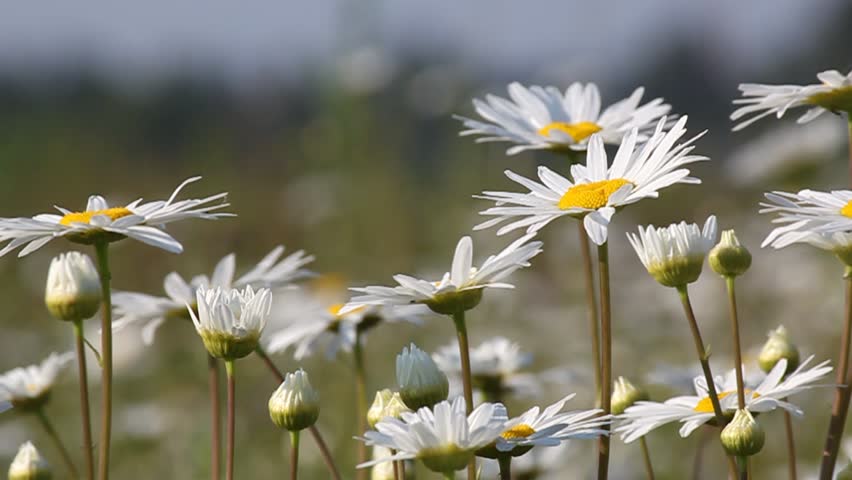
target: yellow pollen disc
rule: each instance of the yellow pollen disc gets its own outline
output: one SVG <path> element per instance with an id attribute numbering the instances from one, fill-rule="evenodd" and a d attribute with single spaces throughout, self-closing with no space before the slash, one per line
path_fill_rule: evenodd
<path id="1" fill-rule="evenodd" d="M 558 203 L 558 207 L 563 210 L 571 208 L 576 208 L 597 209 L 606 206 L 610 196 L 620 188 L 625 185 L 632 182 L 622 178 L 614 179 L 575 185 L 568 190 L 562 197 Z"/>
<path id="2" fill-rule="evenodd" d="M 841 209 L 840 213 L 844 216 L 850 218 L 852 218 L 852 201 L 850 201 Z"/>
<path id="3" fill-rule="evenodd" d="M 115 207 L 102 210 L 89 211 L 83 212 L 75 212 L 69 213 L 63 216 L 60 221 L 60 224 L 69 226 L 73 223 L 83 223 L 88 224 L 94 216 L 98 216 L 101 215 L 109 217 L 113 221 L 126 216 L 134 214 L 133 212 L 126 208 L 122 207 Z"/>
<path id="4" fill-rule="evenodd" d="M 338 304 L 334 304 L 328 307 L 327 310 L 328 313 L 336 317 L 340 316 L 339 312 L 343 308 L 344 304 L 339 302 Z M 361 306 L 347 313 L 356 313 L 366 309 L 366 306 Z"/>
<path id="5" fill-rule="evenodd" d="M 714 413 L 712 402 L 709 396 L 701 399 L 698 403 L 694 408 L 694 411 L 701 413 Z M 732 394 L 736 394 L 736 391 L 726 391 L 718 394 L 719 401 Z M 753 398 L 756 398 L 760 396 L 760 394 L 749 389 L 745 389 L 744 393 L 747 395 L 751 393 Z"/>
<path id="6" fill-rule="evenodd" d="M 538 134 L 545 137 L 549 137 L 553 131 L 560 131 L 570 136 L 576 142 L 580 142 L 593 134 L 602 130 L 602 127 L 592 122 L 583 121 L 575 123 L 558 122 L 554 122 L 547 125 L 538 130 Z"/>
<path id="7" fill-rule="evenodd" d="M 530 426 L 526 424 L 520 424 L 503 432 L 500 436 L 504 439 L 508 440 L 526 438 L 530 436 L 535 433 L 535 430 Z"/>

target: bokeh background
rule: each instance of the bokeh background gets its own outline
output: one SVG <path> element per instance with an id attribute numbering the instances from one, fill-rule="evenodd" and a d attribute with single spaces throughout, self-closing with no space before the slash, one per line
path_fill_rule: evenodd
<path id="1" fill-rule="evenodd" d="M 54 1 L 7 4 L 0 20 L 0 216 L 16 216 L 48 211 L 55 205 L 82 209 L 88 194 L 101 193 L 116 202 L 164 197 L 186 176 L 204 175 L 187 196 L 228 191 L 236 219 L 176 224 L 172 231 L 187 248 L 179 257 L 130 241 L 114 247 L 114 288 L 162 294 L 162 278 L 172 270 L 188 276 L 210 272 L 218 258 L 235 251 L 242 271 L 277 244 L 317 254 L 314 271 L 333 274 L 346 284 L 387 283 L 394 272 L 430 273 L 447 270 L 457 238 L 470 232 L 485 204 L 470 197 L 484 189 L 516 189 L 501 173 L 507 168 L 531 176 L 539 163 L 565 172 L 565 159 L 543 152 L 506 157 L 504 144 L 479 145 L 457 135 L 461 125 L 451 114 L 473 115 L 470 99 L 488 93 L 503 95 L 509 81 L 565 86 L 574 81 L 596 81 L 606 105 L 644 84 L 647 98 L 664 97 L 678 114 L 688 114 L 690 131 L 709 130 L 696 149 L 713 160 L 694 167 L 703 185 L 676 187 L 617 216 L 612 234 L 616 374 L 644 383 L 658 400 L 689 390 L 682 380 L 700 372 L 676 295 L 648 278 L 623 236 L 638 224 L 701 220 L 715 212 L 724 228 L 735 228 L 754 255 L 754 268 L 739 282 L 744 341 L 752 353 L 771 328 L 784 323 L 804 354 L 835 359 L 842 312 L 842 268 L 828 255 L 802 246 L 775 252 L 758 248 L 771 223 L 756 211 L 764 190 L 847 187 L 845 120 L 830 114 L 806 126 L 770 118 L 736 135 L 728 118 L 739 82 L 812 83 L 816 71 L 852 68 L 852 4 L 843 0 L 811 2 L 780 0 L 681 2 L 673 0 L 588 2 L 541 0 L 535 2 L 328 0 L 309 2 L 112 2 L 97 0 L 82 4 Z M 164 325 L 154 346 L 144 347 L 136 330 L 117 336 L 114 479 L 208 478 L 208 415 L 205 354 L 189 322 Z M 516 291 L 489 295 L 469 317 L 473 345 L 498 334 L 510 337 L 534 355 L 533 372 L 547 372 L 540 397 L 509 399 L 513 412 L 577 391 L 576 408 L 592 405 L 588 340 L 574 223 L 566 220 L 544 230 L 545 252 L 515 278 Z M 8 256 L 0 260 L 0 371 L 31 363 L 72 346 L 71 329 L 51 319 L 41 303 L 49 258 L 73 245 L 55 242 L 23 260 Z M 266 402 L 275 385 L 258 360 L 246 359 L 238 364 L 237 478 L 279 478 L 285 474 L 287 440 L 267 419 Z M 344 469 L 355 464 L 352 358 L 344 354 L 331 362 L 319 355 L 297 363 L 288 355 L 274 357 L 283 369 L 307 368 L 324 399 L 321 427 Z M 434 316 L 422 326 L 382 326 L 368 340 L 369 391 L 394 385 L 394 357 L 409 340 L 430 351 L 452 340 L 451 322 Z M 733 367 L 722 282 L 708 271 L 692 292 L 717 373 Z M 831 402 L 830 388 L 799 396 L 808 416 L 796 422 L 801 470 L 808 471 L 818 460 Z M 648 437 L 659 478 L 688 478 L 698 434 L 683 441 L 671 426 Z M 31 438 L 57 467 L 61 464 L 34 420 L 10 411 L 0 416 L 0 465 L 8 465 L 19 444 Z M 57 388 L 48 409 L 69 444 L 79 445 L 75 372 L 71 367 Z M 761 417 L 770 441 L 754 463 L 758 478 L 780 478 L 785 468 L 780 413 Z M 591 445 L 575 441 L 565 452 L 566 468 L 557 478 L 592 478 Z M 638 447 L 613 441 L 613 478 L 642 478 Z M 474 234 L 478 260 L 509 242 L 488 231 Z M 303 478 L 326 478 L 310 441 L 305 441 Z M 709 446 L 703 478 L 720 478 L 723 464 L 719 446 Z M 92 375 L 95 408 L 99 394 L 97 375 Z"/>

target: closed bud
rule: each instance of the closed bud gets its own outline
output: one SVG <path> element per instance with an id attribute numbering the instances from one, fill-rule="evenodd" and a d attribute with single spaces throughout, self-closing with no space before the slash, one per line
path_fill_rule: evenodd
<path id="1" fill-rule="evenodd" d="M 300 431 L 314 425 L 318 418 L 320 409 L 318 393 L 311 386 L 307 373 L 300 369 L 294 373 L 287 374 L 284 381 L 273 394 L 270 399 L 268 405 L 271 419 L 279 427 L 291 431 Z"/>
<path id="2" fill-rule="evenodd" d="M 750 252 L 743 246 L 739 243 L 734 230 L 725 230 L 722 233 L 720 242 L 710 251 L 708 259 L 711 267 L 716 273 L 724 277 L 735 277 L 743 274 L 749 269 L 752 259 Z"/>
<path id="3" fill-rule="evenodd" d="M 621 414 L 629 407 L 639 401 L 647 401 L 649 398 L 648 394 L 642 389 L 634 385 L 623 377 L 618 377 L 615 383 L 611 399 L 611 413 L 617 415 Z"/>
<path id="4" fill-rule="evenodd" d="M 8 480 L 50 480 L 52 477 L 50 467 L 31 442 L 27 442 L 21 446 L 9 469 L 8 476 Z"/>
<path id="5" fill-rule="evenodd" d="M 102 295 L 99 275 L 90 259 L 87 255 L 77 252 L 69 252 L 60 255 L 52 260 L 49 269 L 45 293 L 45 302 L 48 309 L 53 316 L 63 321 L 80 321 L 93 317 L 97 312 L 101 304 Z"/>
<path id="6" fill-rule="evenodd" d="M 741 457 L 751 456 L 757 454 L 763 447 L 765 440 L 765 434 L 762 428 L 754 419 L 748 410 L 737 410 L 732 421 L 723 429 L 720 436 L 721 442 L 726 452 L 731 455 Z"/>
<path id="7" fill-rule="evenodd" d="M 448 398 L 449 384 L 447 377 L 437 366 L 430 356 L 418 348 L 412 343 L 409 347 L 403 348 L 402 353 L 397 356 L 396 365 L 396 373 L 399 389 L 399 393 L 405 405 L 414 410 L 424 407 L 430 407 Z"/>
<path id="8" fill-rule="evenodd" d="M 759 365 L 764 372 L 769 372 L 782 359 L 786 359 L 787 363 L 785 374 L 792 372 L 798 367 L 800 358 L 798 349 L 790 340 L 787 332 L 784 326 L 780 326 L 775 330 L 770 332 L 768 338 L 761 351 L 758 358 Z"/>
<path id="9" fill-rule="evenodd" d="M 367 413 L 367 420 L 371 428 L 374 428 L 376 424 L 386 417 L 400 418 L 402 413 L 411 411 L 403 401 L 398 392 L 394 392 L 388 389 L 385 389 L 377 392 L 373 403 Z"/>

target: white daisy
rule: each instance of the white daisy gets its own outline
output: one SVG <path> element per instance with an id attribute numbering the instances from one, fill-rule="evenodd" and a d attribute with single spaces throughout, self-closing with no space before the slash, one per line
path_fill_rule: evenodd
<path id="1" fill-rule="evenodd" d="M 823 192 L 811 190 L 802 190 L 797 193 L 773 192 L 765 195 L 768 201 L 760 204 L 762 208 L 759 213 L 777 213 L 778 217 L 773 219 L 773 223 L 784 224 L 772 231 L 762 243 L 762 247 L 770 245 L 775 248 L 782 248 L 798 242 L 806 242 L 813 243 L 814 239 L 820 237 L 812 234 L 832 234 L 838 232 L 852 231 L 852 191 L 842 190 Z M 819 239 L 814 244 L 819 246 Z"/>
<path id="2" fill-rule="evenodd" d="M 680 430 L 680 436 L 685 437 L 702 425 L 713 422 L 715 417 L 706 382 L 703 376 L 694 377 L 694 386 L 697 396 L 681 396 L 672 398 L 662 403 L 657 402 L 641 401 L 626 409 L 624 413 L 618 417 L 622 423 L 615 429 L 626 443 L 632 442 L 660 426 L 677 421 L 683 424 Z M 810 356 L 797 369 L 785 377 L 787 359 L 780 360 L 764 379 L 755 386 L 746 388 L 746 408 L 749 412 L 756 413 L 766 412 L 781 408 L 801 417 L 804 413 L 799 407 L 786 401 L 788 397 L 819 385 L 812 384 L 832 371 L 827 360 L 811 368 L 807 368 L 814 357 Z M 735 412 L 738 406 L 735 371 L 731 370 L 725 377 L 717 376 L 714 380 L 722 409 L 728 417 Z"/>
<path id="3" fill-rule="evenodd" d="M 75 357 L 74 352 L 67 352 L 62 354 L 52 353 L 38 365 L 32 365 L 25 367 L 17 368 L 0 375 L 0 412 L 13 407 L 27 410 L 39 408 L 47 401 L 51 390 L 58 376 L 72 361 Z"/>
<path id="4" fill-rule="evenodd" d="M 499 282 L 518 269 L 529 266 L 529 260 L 541 252 L 542 241 L 529 242 L 535 234 L 528 234 L 512 243 L 496 255 L 489 256 L 478 268 L 472 266 L 473 252 L 471 237 L 463 237 L 457 244 L 450 273 L 445 273 L 440 281 L 428 281 L 400 274 L 393 277 L 399 285 L 395 287 L 373 286 L 350 289 L 365 294 L 353 297 L 342 309 L 340 313 L 348 313 L 366 305 L 398 305 L 425 304 L 438 313 L 451 314 L 458 308 L 469 309 L 476 305 L 481 298 L 482 291 L 486 288 L 514 288 L 511 284 Z"/>
<path id="5" fill-rule="evenodd" d="M 175 201 L 176 197 L 183 187 L 202 178 L 194 177 L 185 181 L 177 187 L 168 200 L 143 203 L 140 198 L 124 206 L 110 207 L 104 198 L 98 195 L 89 196 L 85 211 L 75 212 L 56 206 L 62 215 L 52 214 L 40 214 L 33 217 L 0 218 L 0 242 L 11 240 L 0 252 L 0 256 L 24 245 L 18 256 L 22 257 L 40 248 L 53 239 L 63 237 L 75 243 L 90 244 L 100 241 L 112 242 L 128 237 L 173 253 L 180 253 L 184 247 L 161 228 L 166 224 L 191 218 L 213 219 L 234 214 L 212 212 L 229 206 L 224 200 L 228 193 L 222 193 L 199 199 Z"/>
<path id="6" fill-rule="evenodd" d="M 637 148 L 639 133 L 635 128 L 623 138 L 610 168 L 602 137 L 595 135 L 590 139 L 586 165 L 572 165 L 573 182 L 543 166 L 538 168 L 539 183 L 508 170 L 504 173 L 512 180 L 529 189 L 528 193 L 487 191 L 477 198 L 494 201 L 497 205 L 479 213 L 483 215 L 497 217 L 475 226 L 474 230 L 489 228 L 509 220 L 514 220 L 498 229 L 498 236 L 519 228 L 526 228 L 528 233 L 534 233 L 555 219 L 566 215 L 583 219 L 585 228 L 592 241 L 601 246 L 607 239 L 607 227 L 616 209 L 649 198 L 657 198 L 661 189 L 677 183 L 699 184 L 701 180 L 689 177 L 690 171 L 683 166 L 708 158 L 689 154 L 695 147 L 691 144 L 704 133 L 675 146 L 676 142 L 685 134 L 687 117 L 682 117 L 667 133 L 664 129 L 666 118 L 660 120 L 653 135 L 644 145 Z"/>
<path id="7" fill-rule="evenodd" d="M 443 401 L 434 406 L 434 410 L 424 407 L 413 413 L 403 413 L 401 419 L 387 417 L 376 424 L 375 430 L 366 432 L 363 439 L 368 445 L 385 447 L 397 451 L 395 455 L 384 457 L 360 464 L 357 468 L 363 468 L 389 461 L 420 459 L 432 472 L 449 473 L 465 468 L 477 450 L 496 441 L 500 434 L 512 426 L 511 422 L 507 423 L 505 417 L 497 415 L 498 409 L 495 404 L 485 403 L 478 406 L 469 416 L 465 414 L 465 402 L 461 397 L 451 401 Z"/>
<path id="8" fill-rule="evenodd" d="M 217 263 L 211 277 L 204 275 L 195 276 L 188 282 L 179 274 L 175 272 L 168 274 L 164 280 L 165 297 L 133 292 L 116 292 L 112 297 L 116 318 L 113 324 L 113 330 L 118 331 L 129 325 L 141 322 L 145 324 L 141 330 L 144 343 L 150 345 L 153 341 L 157 329 L 168 319 L 190 319 L 185 305 L 196 305 L 196 290 L 201 287 L 241 288 L 250 285 L 255 288 L 265 287 L 272 289 L 285 287 L 312 274 L 303 267 L 314 260 L 314 256 L 305 254 L 301 249 L 278 261 L 284 251 L 284 246 L 277 246 L 250 270 L 235 280 L 235 257 L 233 253 L 226 256 Z"/>
<path id="9" fill-rule="evenodd" d="M 225 289 L 221 287 L 209 288 L 202 286 L 196 290 L 196 309 L 187 304 L 186 308 L 209 353 L 214 357 L 232 360 L 246 356 L 255 350 L 270 313 L 272 298 L 269 289 L 262 288 L 255 292 L 250 285 L 243 290 Z"/>
<path id="10" fill-rule="evenodd" d="M 605 143 L 618 144 L 626 133 L 636 128 L 640 133 L 640 142 L 647 139 L 646 131 L 652 130 L 655 122 L 670 111 L 670 106 L 658 98 L 639 106 L 645 89 L 639 86 L 630 96 L 611 105 L 602 112 L 600 94 L 596 85 L 592 83 L 584 85 L 578 82 L 569 86 L 563 95 L 556 87 L 533 86 L 528 89 L 515 81 L 507 88 L 512 101 L 488 94 L 485 101 L 474 99 L 473 103 L 477 112 L 486 122 L 457 116 L 467 129 L 461 135 L 485 135 L 476 142 L 505 141 L 517 144 L 506 151 L 509 155 L 532 149 L 560 149 L 585 150 L 590 135 L 599 134 Z"/>
<path id="11" fill-rule="evenodd" d="M 682 222 L 661 228 L 652 226 L 645 227 L 639 226 L 639 234 L 627 233 L 628 238 L 641 261 L 651 275 L 664 286 L 679 287 L 696 281 L 700 275 L 706 255 L 715 246 L 717 234 L 716 216 L 710 215 L 701 230 L 697 224 L 689 224 Z"/>
<path id="12" fill-rule="evenodd" d="M 743 98 L 736 99 L 732 102 L 737 105 L 744 105 L 733 112 L 729 118 L 735 121 L 754 113 L 761 112 L 735 125 L 734 131 L 740 130 L 762 118 L 774 114 L 780 119 L 789 108 L 804 106 L 812 107 L 798 119 L 798 123 L 807 123 L 827 111 L 852 111 L 852 70 L 845 76 L 836 70 L 828 70 L 817 74 L 817 78 L 823 83 L 803 86 L 791 85 L 742 84 L 739 87 Z"/>

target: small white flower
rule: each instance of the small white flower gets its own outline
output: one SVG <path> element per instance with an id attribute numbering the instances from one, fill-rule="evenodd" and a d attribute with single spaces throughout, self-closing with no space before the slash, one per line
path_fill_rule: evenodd
<path id="1" fill-rule="evenodd" d="M 675 421 L 683 424 L 679 432 L 682 437 L 686 437 L 699 427 L 714 420 L 715 415 L 706 382 L 703 376 L 694 377 L 694 386 L 697 396 L 678 396 L 662 402 L 641 401 L 630 407 L 619 417 L 621 424 L 615 430 L 627 444 L 661 426 Z M 795 371 L 785 377 L 787 359 L 781 359 L 764 379 L 756 386 L 746 388 L 746 410 L 752 413 L 766 412 L 781 408 L 801 417 L 805 413 L 797 406 L 786 401 L 787 397 L 818 386 L 812 384 L 832 371 L 828 360 L 810 368 L 807 367 L 814 357 L 810 356 Z M 727 414 L 735 412 L 738 406 L 735 371 L 731 370 L 725 377 L 716 377 L 714 381 L 722 410 Z"/>
<path id="2" fill-rule="evenodd" d="M 518 269 L 529 266 L 529 260 L 541 252 L 542 241 L 529 242 L 535 235 L 529 234 L 513 242 L 498 254 L 488 257 L 479 268 L 472 267 L 473 247 L 470 237 L 463 237 L 458 243 L 454 255 L 451 272 L 445 273 L 441 281 L 428 281 L 400 274 L 393 277 L 400 286 L 395 287 L 373 286 L 350 289 L 364 294 L 353 298 L 342 308 L 341 313 L 348 313 L 364 305 L 398 305 L 425 304 L 438 313 L 451 314 L 459 310 L 466 310 L 474 307 L 481 299 L 482 290 L 486 288 L 514 288 L 510 284 L 499 282 Z"/>
<path id="3" fill-rule="evenodd" d="M 248 285 L 244 290 L 199 287 L 196 293 L 198 315 L 193 307 L 187 304 L 186 307 L 205 346 L 212 356 L 229 360 L 241 358 L 251 353 L 256 348 L 270 312 L 272 301 L 270 290 L 263 288 L 256 292 Z"/>
<path id="4" fill-rule="evenodd" d="M 475 230 L 485 229 L 512 220 L 497 231 L 499 235 L 524 227 L 528 233 L 536 232 L 554 220 L 563 216 L 582 218 L 589 238 L 599 246 L 607 241 L 607 228 L 617 209 L 647 198 L 657 198 L 661 189 L 678 183 L 699 184 L 700 180 L 689 176 L 690 171 L 683 166 L 708 158 L 689 154 L 694 148 L 693 144 L 703 133 L 675 146 L 676 142 L 686 133 L 687 117 L 681 117 L 670 130 L 664 131 L 666 117 L 660 120 L 654 133 L 643 146 L 638 143 L 640 137 L 637 128 L 624 136 L 612 163 L 609 168 L 603 138 L 594 134 L 589 143 L 586 165 L 572 165 L 571 172 L 574 182 L 545 167 L 538 167 L 539 183 L 508 170 L 504 173 L 512 180 L 530 190 L 526 193 L 486 191 L 479 198 L 495 202 L 496 206 L 479 212 L 483 215 L 495 217 L 476 226 Z"/>
<path id="5" fill-rule="evenodd" d="M 307 373 L 300 369 L 293 373 L 286 374 L 285 379 L 271 397 L 268 404 L 271 419 L 279 428 L 283 428 L 289 431 L 300 431 L 313 425 L 318 418 L 320 409 L 319 396 L 310 383 Z"/>
<path id="6" fill-rule="evenodd" d="M 0 256 L 25 245 L 17 256 L 22 257 L 40 248 L 53 239 L 64 237 L 75 243 L 89 244 L 99 241 L 115 241 L 128 237 L 172 253 L 180 253 L 184 249 L 180 243 L 163 230 L 163 225 L 191 218 L 214 219 L 232 214 L 212 212 L 229 206 L 224 200 L 228 194 L 222 193 L 199 199 L 175 201 L 176 197 L 183 187 L 202 178 L 193 177 L 180 184 L 167 201 L 157 201 L 142 203 L 142 199 L 138 199 L 124 206 L 110 207 L 103 197 L 96 195 L 90 196 L 85 211 L 75 212 L 56 206 L 62 215 L 50 214 L 40 214 L 33 217 L 0 218 L 0 242 L 10 241 L 0 252 Z M 212 203 L 218 200 L 224 201 L 219 203 Z"/>
<path id="7" fill-rule="evenodd" d="M 13 407 L 28 410 L 41 407 L 47 400 L 50 392 L 58 376 L 72 361 L 75 357 L 74 352 L 67 352 L 62 354 L 52 353 L 38 365 L 32 365 L 21 368 L 17 368 L 0 375 L 0 411 Z"/>
<path id="8" fill-rule="evenodd" d="M 446 400 L 449 392 L 449 385 L 447 377 L 438 367 L 429 355 L 412 344 L 408 347 L 404 347 L 401 353 L 396 357 L 396 376 L 400 395 L 405 404 L 411 409 L 416 410 L 422 407 L 430 407 L 442 401 Z"/>
<path id="9" fill-rule="evenodd" d="M 737 105 L 744 105 L 733 112 L 729 118 L 735 121 L 754 113 L 761 112 L 735 125 L 734 131 L 740 130 L 762 118 L 774 114 L 780 119 L 789 108 L 804 106 L 812 107 L 798 119 L 798 123 L 806 123 L 816 118 L 827 111 L 849 111 L 852 106 L 852 70 L 845 76 L 836 70 L 828 70 L 817 74 L 820 84 L 802 86 L 794 85 L 743 84 L 739 86 L 743 98 L 736 99 L 732 102 Z"/>
<path id="10" fill-rule="evenodd" d="M 762 247 L 769 246 L 781 248 L 800 242 L 811 243 L 821 248 L 830 247 L 835 240 L 844 241 L 844 235 L 835 238 L 828 234 L 852 231 L 852 191 L 840 190 L 825 192 L 810 190 L 802 190 L 797 193 L 779 192 L 766 193 L 765 197 L 769 201 L 761 204 L 760 213 L 775 213 L 779 215 L 772 222 L 784 225 L 774 229 L 762 243 Z"/>
<path id="11" fill-rule="evenodd" d="M 76 321 L 88 319 L 94 316 L 100 306 L 102 296 L 99 275 L 90 259 L 87 255 L 77 252 L 68 252 L 55 257 L 50 264 L 45 292 L 45 302 L 48 309 L 55 317 L 68 321 Z"/>
<path id="12" fill-rule="evenodd" d="M 539 392 L 540 388 L 539 382 L 533 374 L 525 372 L 530 366 L 532 362 L 532 354 L 522 351 L 520 345 L 504 337 L 496 337 L 486 340 L 477 346 L 470 349 L 470 366 L 473 383 L 476 388 L 484 390 L 491 389 L 500 390 L 487 393 L 500 395 L 504 393 L 510 393 L 525 396 L 533 396 Z M 457 378 L 461 378 L 461 362 L 457 344 L 453 342 L 438 349 L 432 356 L 436 363 L 442 371 Z"/>
<path id="13" fill-rule="evenodd" d="M 311 272 L 303 267 L 314 260 L 314 256 L 299 250 L 281 259 L 284 250 L 284 246 L 277 246 L 245 274 L 235 279 L 236 259 L 233 253 L 222 258 L 216 265 L 211 276 L 203 275 L 194 276 L 188 283 L 179 273 L 171 272 L 165 277 L 163 286 L 166 296 L 162 297 L 133 292 L 115 292 L 112 298 L 116 318 L 113 323 L 113 331 L 117 331 L 136 323 L 144 323 L 142 330 L 142 337 L 145 344 L 149 345 L 153 342 L 156 331 L 166 320 L 174 318 L 185 319 L 189 318 L 185 305 L 196 305 L 196 292 L 199 287 L 241 288 L 246 287 L 276 289 L 286 287 L 297 281 L 310 276 Z"/>
<path id="14" fill-rule="evenodd" d="M 433 409 L 423 408 L 413 413 L 403 413 L 401 419 L 387 418 L 376 424 L 375 430 L 366 432 L 363 439 L 368 445 L 379 446 L 398 451 L 395 455 L 380 458 L 358 465 L 359 469 L 390 461 L 420 459 L 431 471 L 448 473 L 463 469 L 473 457 L 477 450 L 496 441 L 500 434 L 513 425 L 497 415 L 497 408 L 495 404 L 485 403 L 477 407 L 470 415 L 465 415 L 465 399 L 457 398 L 451 402 L 445 401 L 436 404 Z"/>
<path id="15" fill-rule="evenodd" d="M 22 445 L 12 462 L 9 468 L 8 476 L 9 480 L 49 480 L 51 477 L 51 471 L 50 466 L 37 450 L 33 444 L 28 441 Z"/>
<path id="16" fill-rule="evenodd" d="M 468 130 L 461 131 L 461 135 L 485 135 L 476 142 L 505 141 L 517 144 L 506 151 L 511 155 L 525 150 L 540 149 L 560 149 L 585 150 L 589 136 L 596 133 L 607 143 L 618 144 L 624 135 L 632 129 L 638 129 L 642 134 L 639 141 L 647 140 L 645 132 L 652 129 L 657 119 L 668 113 L 671 107 L 658 98 L 639 106 L 645 89 L 639 87 L 628 97 L 613 104 L 601 112 L 601 101 L 598 87 L 592 83 L 584 85 L 578 82 L 571 84 L 563 94 L 555 87 L 532 86 L 528 89 L 515 81 L 507 88 L 512 101 L 488 94 L 485 101 L 474 99 L 473 103 L 477 112 L 486 122 L 456 116 Z"/>
<path id="17" fill-rule="evenodd" d="M 627 233 L 629 240 L 641 261 L 651 275 L 664 286 L 679 287 L 696 281 L 701 273 L 705 257 L 716 243 L 717 231 L 716 217 L 711 215 L 700 230 L 697 224 L 678 223 L 662 228 L 651 226 L 639 228 L 639 234 Z"/>

